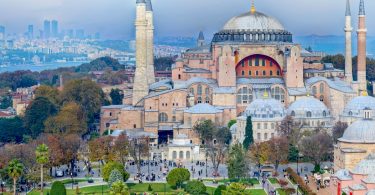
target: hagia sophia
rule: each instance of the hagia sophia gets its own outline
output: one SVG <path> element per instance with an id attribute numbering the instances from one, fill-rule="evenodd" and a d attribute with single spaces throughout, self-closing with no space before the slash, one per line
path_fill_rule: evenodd
<path id="1" fill-rule="evenodd" d="M 337 121 L 347 122 L 349 126 L 344 135 L 335 147 L 335 170 L 356 180 L 341 188 L 353 189 L 349 185 L 362 185 L 356 176 L 350 176 L 352 170 L 363 171 L 363 161 L 374 160 L 375 144 L 375 98 L 367 95 L 366 66 L 366 18 L 364 0 L 360 0 L 358 19 L 358 28 L 354 31 L 352 25 L 352 17 L 349 0 L 347 2 L 344 25 L 345 41 L 345 70 L 335 69 L 332 64 L 325 64 L 320 62 L 322 55 L 305 50 L 300 44 L 293 42 L 293 34 L 286 29 L 278 19 L 257 11 L 253 3 L 249 10 L 228 20 L 218 31 L 210 42 L 206 42 L 203 32 L 199 33 L 196 47 L 184 51 L 172 66 L 172 78 L 155 82 L 153 56 L 153 38 L 154 34 L 152 0 L 136 0 L 136 70 L 133 89 L 130 93 L 126 93 L 122 105 L 104 106 L 101 111 L 101 131 L 116 130 L 146 133 L 150 136 L 153 144 L 172 143 L 174 149 L 179 144 L 193 148 L 201 143 L 193 128 L 198 121 L 211 119 L 217 126 L 226 126 L 230 120 L 236 119 L 237 123 L 231 127 L 233 141 L 243 142 L 247 117 L 252 116 L 254 141 L 266 141 L 277 135 L 277 126 L 287 116 L 291 116 L 302 125 L 302 129 L 307 130 L 322 128 L 330 131 Z M 353 81 L 352 50 L 352 35 L 355 31 L 357 33 L 358 59 L 357 79 Z M 195 151 L 179 151 L 175 150 L 168 155 L 169 159 L 191 160 Z M 367 179 L 375 185 L 374 177 Z"/>

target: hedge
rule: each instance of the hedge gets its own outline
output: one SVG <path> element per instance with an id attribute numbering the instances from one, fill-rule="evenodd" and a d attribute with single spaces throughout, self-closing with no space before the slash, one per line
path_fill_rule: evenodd
<path id="1" fill-rule="evenodd" d="M 290 180 L 299 185 L 299 189 L 301 190 L 304 195 L 316 195 L 316 193 L 315 193 L 307 186 L 303 180 L 294 170 L 289 167 L 286 170 L 286 171 L 289 175 Z"/>
<path id="2" fill-rule="evenodd" d="M 67 194 L 66 191 L 65 187 L 63 183 L 59 181 L 54 181 L 56 182 L 53 182 L 50 193 L 52 195 L 65 195 Z"/>

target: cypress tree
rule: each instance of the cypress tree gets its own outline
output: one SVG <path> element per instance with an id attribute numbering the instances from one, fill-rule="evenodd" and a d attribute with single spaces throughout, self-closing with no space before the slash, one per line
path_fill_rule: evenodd
<path id="1" fill-rule="evenodd" d="M 248 116 L 247 118 L 245 132 L 245 138 L 243 144 L 244 147 L 247 151 L 250 147 L 250 145 L 254 143 L 253 133 L 252 122 L 251 116 Z"/>

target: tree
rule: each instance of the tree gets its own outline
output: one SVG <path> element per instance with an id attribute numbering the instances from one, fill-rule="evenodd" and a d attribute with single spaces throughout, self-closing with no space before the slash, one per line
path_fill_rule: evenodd
<path id="1" fill-rule="evenodd" d="M 21 143 L 23 140 L 23 135 L 25 135 L 27 134 L 25 129 L 23 126 L 23 122 L 21 118 L 17 117 L 8 119 L 4 118 L 0 118 L 0 143 L 12 143 L 10 142 Z"/>
<path id="2" fill-rule="evenodd" d="M 269 159 L 275 166 L 275 168 L 277 171 L 280 163 L 286 164 L 288 161 L 288 157 L 289 145 L 288 140 L 284 137 L 275 137 L 268 141 L 270 151 L 272 151 L 272 154 L 269 155 Z"/>
<path id="3" fill-rule="evenodd" d="M 118 182 L 114 182 L 111 187 L 110 194 L 111 195 L 129 195 L 128 189 L 126 187 L 125 183 L 121 181 L 116 181 Z"/>
<path id="4" fill-rule="evenodd" d="M 186 186 L 185 189 L 189 194 L 194 195 L 200 195 L 205 193 L 206 191 L 206 186 L 200 181 L 189 181 Z"/>
<path id="5" fill-rule="evenodd" d="M 124 97 L 123 92 L 118 89 L 112 89 L 110 93 L 110 96 L 112 101 L 112 105 L 122 105 L 122 101 Z"/>
<path id="6" fill-rule="evenodd" d="M 125 68 L 125 66 L 119 63 L 119 61 L 113 58 L 106 56 L 108 57 L 101 57 L 94 60 L 89 63 L 83 64 L 79 66 L 76 68 L 76 72 L 82 72 L 86 73 L 92 71 L 102 71 L 108 69 L 115 71 L 121 70 Z"/>
<path id="7" fill-rule="evenodd" d="M 95 161 L 104 160 L 107 162 L 114 161 L 115 159 L 115 152 L 112 142 L 113 144 L 113 138 L 110 136 L 104 136 L 106 137 L 101 137 L 94 140 L 89 141 L 88 145 L 89 147 L 89 157 L 91 161 Z"/>
<path id="8" fill-rule="evenodd" d="M 86 116 L 84 112 L 80 106 L 74 102 L 68 102 L 63 106 L 61 110 L 56 116 L 48 118 L 45 122 L 45 131 L 49 133 L 64 134 L 75 134 L 82 135 L 86 133 L 87 131 L 87 121 Z"/>
<path id="9" fill-rule="evenodd" d="M 10 107 L 12 107 L 12 98 L 9 92 L 7 95 L 0 97 L 0 109 L 6 109 Z"/>
<path id="10" fill-rule="evenodd" d="M 345 131 L 348 127 L 348 124 L 344 122 L 338 121 L 335 125 L 332 130 L 332 136 L 335 143 L 337 143 L 337 140 L 342 137 Z"/>
<path id="11" fill-rule="evenodd" d="M 233 126 L 232 125 L 236 124 L 237 120 L 233 119 L 234 120 L 230 120 L 228 123 L 228 127 L 229 129 Z"/>
<path id="12" fill-rule="evenodd" d="M 123 175 L 120 171 L 115 168 L 115 169 L 112 170 L 109 176 L 108 181 L 108 185 L 111 186 L 112 186 L 113 183 L 117 181 L 123 181 Z"/>
<path id="13" fill-rule="evenodd" d="M 102 172 L 102 176 L 104 181 L 109 181 L 109 178 L 112 171 L 116 169 L 122 174 L 123 180 L 123 181 L 127 181 L 130 175 L 125 170 L 123 165 L 119 163 L 115 162 L 108 162 L 103 168 Z"/>
<path id="14" fill-rule="evenodd" d="M 149 155 L 149 138 L 147 137 L 142 137 L 138 138 L 133 138 L 129 143 L 129 153 L 137 167 L 137 173 L 141 173 L 141 162 L 142 158 Z"/>
<path id="15" fill-rule="evenodd" d="M 266 142 L 262 142 L 260 143 L 256 142 L 250 147 L 249 154 L 251 159 L 257 163 L 259 170 L 260 168 L 260 166 L 269 160 L 270 153 L 270 149 L 268 144 Z"/>
<path id="16" fill-rule="evenodd" d="M 79 136 L 75 134 L 68 134 L 70 135 L 66 135 L 60 136 L 59 140 L 60 142 L 61 148 L 63 152 L 64 159 L 63 160 L 63 164 L 66 164 L 78 158 L 78 151 L 81 145 L 81 140 Z"/>
<path id="17" fill-rule="evenodd" d="M 48 163 L 49 159 L 49 149 L 47 145 L 43 144 L 42 144 L 38 146 L 35 152 L 36 156 L 36 161 L 41 165 L 40 170 L 41 191 L 41 195 L 43 195 L 43 187 L 44 189 L 43 182 L 43 166 Z"/>
<path id="18" fill-rule="evenodd" d="M 115 141 L 113 148 L 115 155 L 116 160 L 120 162 L 125 166 L 128 160 L 129 152 L 129 142 L 128 137 L 124 134 L 120 134 Z"/>
<path id="19" fill-rule="evenodd" d="M 190 179 L 190 173 L 187 169 L 183 168 L 178 168 L 171 170 L 168 174 L 166 178 L 168 184 L 174 188 L 178 188 L 182 187 L 183 182 L 189 181 Z"/>
<path id="20" fill-rule="evenodd" d="M 331 153 L 333 149 L 333 142 L 331 137 L 326 133 L 318 133 L 320 134 L 315 134 L 309 137 L 306 137 L 302 139 L 300 146 L 300 150 L 302 154 L 306 157 L 307 157 L 313 161 L 314 165 L 320 165 L 321 161 L 327 158 Z"/>
<path id="21" fill-rule="evenodd" d="M 51 102 L 56 105 L 59 105 L 60 102 L 59 97 L 59 93 L 58 89 L 50 86 L 44 85 L 42 85 L 37 88 L 34 93 L 35 98 L 42 97 L 46 98 Z"/>
<path id="22" fill-rule="evenodd" d="M 222 195 L 222 191 L 225 191 L 226 189 L 226 185 L 219 185 L 214 192 L 214 195 Z"/>
<path id="23" fill-rule="evenodd" d="M 57 113 L 57 109 L 55 105 L 45 97 L 37 97 L 27 108 L 25 114 L 24 120 L 25 128 L 30 131 L 30 135 L 35 138 L 41 133 L 44 132 L 45 127 L 44 124 L 45 120 L 49 117 L 54 115 Z"/>
<path id="24" fill-rule="evenodd" d="M 243 147 L 242 144 L 236 144 L 232 146 L 229 153 L 229 158 L 227 163 L 228 167 L 228 175 L 230 179 L 234 179 L 245 178 L 247 175 L 248 169 L 248 165 L 246 162 L 246 152 L 245 152 Z"/>
<path id="25" fill-rule="evenodd" d="M 66 195 L 67 193 L 66 194 L 66 189 L 63 183 L 59 181 L 54 181 L 56 182 L 53 182 L 50 193 L 52 195 L 52 194 L 55 195 Z"/>
<path id="26" fill-rule="evenodd" d="M 15 159 L 11 161 L 10 161 L 8 165 L 7 170 L 8 176 L 12 178 L 13 180 L 13 194 L 16 195 L 17 188 L 16 187 L 17 181 L 20 177 L 22 174 L 24 170 L 24 166 L 19 160 Z"/>
<path id="27" fill-rule="evenodd" d="M 222 127 L 220 128 L 215 126 L 211 120 L 204 120 L 206 121 L 201 121 L 196 124 L 193 128 L 195 132 L 199 134 L 200 138 L 204 141 L 204 145 L 206 153 L 206 155 L 211 161 L 213 165 L 214 172 L 214 176 L 218 176 L 218 171 L 219 165 L 224 161 L 224 157 L 227 155 L 230 139 L 231 141 L 231 135 L 230 130 L 226 127 Z"/>
<path id="28" fill-rule="evenodd" d="M 253 136 L 252 121 L 251 116 L 248 116 L 247 118 L 245 132 L 245 138 L 243 144 L 246 150 L 248 150 L 251 145 L 252 143 L 253 145 L 254 140 Z"/>
<path id="29" fill-rule="evenodd" d="M 77 80 L 72 80 L 67 83 L 64 87 L 64 89 L 60 96 L 63 104 L 69 102 L 74 102 L 81 106 L 84 111 L 89 122 L 93 122 L 95 118 L 98 118 L 100 114 L 100 107 L 105 103 L 104 93 L 100 87 L 94 82 L 90 80 L 86 79 L 79 79 Z"/>
<path id="30" fill-rule="evenodd" d="M 302 127 L 300 123 L 295 122 L 292 116 L 286 116 L 277 127 L 277 132 L 278 132 L 280 136 L 285 137 L 287 138 L 289 143 L 292 145 L 296 146 L 301 138 L 302 136 L 302 130 L 301 132 Z"/>

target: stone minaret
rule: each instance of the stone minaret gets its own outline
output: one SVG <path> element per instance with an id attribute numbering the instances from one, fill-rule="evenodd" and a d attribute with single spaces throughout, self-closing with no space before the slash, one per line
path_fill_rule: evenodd
<path id="1" fill-rule="evenodd" d="M 135 23 L 136 37 L 136 68 L 134 81 L 133 88 L 133 93 L 132 102 L 133 106 L 137 105 L 141 100 L 145 96 L 149 94 L 149 88 L 147 76 L 147 26 L 148 24 L 146 18 L 146 0 L 136 0 L 136 19 Z"/>
<path id="2" fill-rule="evenodd" d="M 153 14 L 152 4 L 151 0 L 146 0 L 146 14 L 147 26 L 146 31 L 147 35 L 147 74 L 148 84 L 151 84 L 155 82 L 154 62 L 154 43 L 153 45 L 154 37 L 154 33 Z"/>
<path id="3" fill-rule="evenodd" d="M 352 68 L 352 39 L 351 41 L 352 35 L 351 16 L 350 4 L 349 0 L 347 0 L 346 10 L 345 23 L 345 29 L 344 27 L 345 35 L 345 78 L 348 83 L 350 83 L 353 81 Z"/>
<path id="4" fill-rule="evenodd" d="M 366 18 L 365 13 L 364 0 L 360 0 L 359 15 L 358 28 L 357 32 L 358 38 L 358 75 L 359 89 L 361 93 L 365 92 L 367 91 L 366 78 L 366 36 L 367 32 L 366 25 Z"/>
<path id="5" fill-rule="evenodd" d="M 200 47 L 204 46 L 205 44 L 205 40 L 204 35 L 202 31 L 200 31 L 197 41 L 197 46 Z"/>

